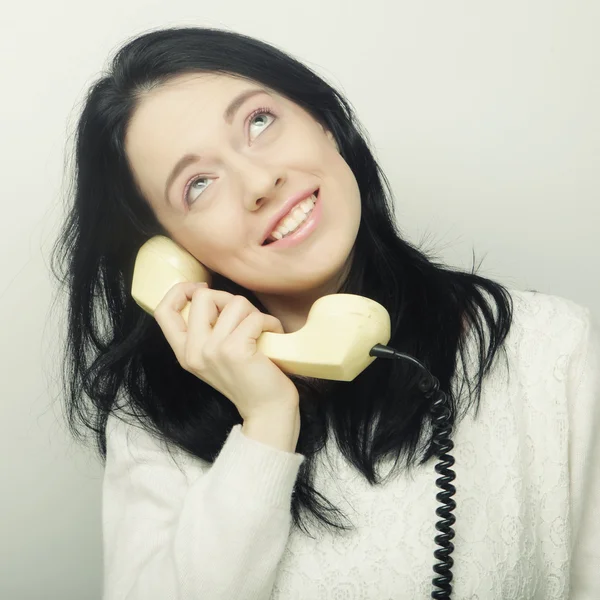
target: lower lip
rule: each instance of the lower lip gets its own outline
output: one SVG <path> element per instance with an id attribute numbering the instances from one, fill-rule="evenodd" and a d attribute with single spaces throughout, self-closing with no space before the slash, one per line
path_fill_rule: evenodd
<path id="1" fill-rule="evenodd" d="M 283 249 L 297 245 L 304 241 L 316 228 L 320 220 L 321 214 L 321 200 L 320 189 L 317 193 L 317 199 L 313 208 L 307 220 L 303 222 L 301 226 L 293 233 L 281 239 L 266 245 L 267 248 L 272 248 Z"/>

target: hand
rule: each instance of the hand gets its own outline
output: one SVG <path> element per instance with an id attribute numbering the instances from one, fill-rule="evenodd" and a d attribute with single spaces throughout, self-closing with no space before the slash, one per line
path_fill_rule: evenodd
<path id="1" fill-rule="evenodd" d="M 174 285 L 154 311 L 154 316 L 182 367 L 213 387 L 234 403 L 244 421 L 286 408 L 297 408 L 299 401 L 298 391 L 292 381 L 269 359 L 257 349 L 257 340 L 264 331 L 284 333 L 281 323 L 275 317 L 262 313 L 245 298 L 222 291 L 210 289 L 206 284 L 185 282 Z M 180 312 L 191 300 L 187 327 Z"/>

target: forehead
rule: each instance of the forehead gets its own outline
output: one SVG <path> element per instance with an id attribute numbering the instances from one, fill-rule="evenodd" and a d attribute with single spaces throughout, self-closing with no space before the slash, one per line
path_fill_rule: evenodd
<path id="1" fill-rule="evenodd" d="M 188 98 L 204 99 L 208 105 L 213 99 L 217 103 L 240 91 L 248 89 L 255 89 L 269 91 L 266 87 L 259 83 L 238 76 L 218 73 L 189 73 L 174 76 L 155 87 L 142 94 L 140 103 L 148 104 L 163 101 Z"/>
<path id="2" fill-rule="evenodd" d="M 253 97 L 257 101 L 275 97 L 279 104 L 285 104 L 288 110 L 296 112 L 299 108 L 275 91 L 259 83 L 238 76 L 214 73 L 192 73 L 175 76 L 153 89 L 142 92 L 127 126 L 125 141 L 128 154 L 144 154 L 144 148 L 172 145 L 175 136 L 182 140 L 200 129 L 209 139 L 213 134 L 219 134 L 224 131 L 225 123 L 223 119 L 225 109 L 233 99 L 243 92 L 256 90 L 264 93 Z"/>
<path id="3" fill-rule="evenodd" d="M 223 112 L 233 97 L 246 90 L 261 90 L 273 96 L 274 92 L 255 82 L 228 75 L 195 73 L 174 77 L 153 89 L 141 94 L 127 127 L 125 139 L 126 152 L 133 163 L 139 168 L 140 162 L 155 160 L 173 160 L 172 152 L 179 153 L 184 148 L 200 141 L 197 137 L 200 130 L 208 140 L 214 135 L 218 136 L 225 126 L 223 119 Z"/>
<path id="4" fill-rule="evenodd" d="M 275 93 L 254 82 L 227 75 L 217 74 L 188 74 L 175 77 L 151 90 L 143 92 L 139 97 L 128 127 L 128 137 L 136 137 L 149 125 L 174 124 L 179 120 L 177 116 L 186 116 L 188 111 L 193 110 L 193 114 L 197 117 L 205 116 L 212 119 L 221 114 L 228 100 L 240 92 L 248 89 L 262 90 L 273 95 Z"/>

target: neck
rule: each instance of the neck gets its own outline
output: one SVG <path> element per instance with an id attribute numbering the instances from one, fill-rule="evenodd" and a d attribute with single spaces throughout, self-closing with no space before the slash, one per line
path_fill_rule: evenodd
<path id="1" fill-rule="evenodd" d="M 316 301 L 323 296 L 338 292 L 349 271 L 351 263 L 350 259 L 336 277 L 317 287 L 297 293 L 289 294 L 256 294 L 257 297 L 270 314 L 276 317 L 281 323 L 285 332 L 290 333 L 297 331 L 304 326 L 311 308 Z"/>

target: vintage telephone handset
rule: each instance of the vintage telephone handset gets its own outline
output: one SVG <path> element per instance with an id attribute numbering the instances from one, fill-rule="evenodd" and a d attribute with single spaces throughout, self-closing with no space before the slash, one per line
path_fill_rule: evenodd
<path id="1" fill-rule="evenodd" d="M 333 294 L 322 297 L 313 304 L 304 327 L 295 332 L 286 334 L 264 332 L 257 341 L 257 348 L 287 373 L 337 381 L 351 381 L 376 359 L 368 353 L 377 344 L 386 344 L 390 338 L 390 318 L 386 309 L 375 301 L 358 295 L 342 294 Z M 186 251 L 167 237 L 158 236 L 151 239 L 143 245 L 137 256 L 132 283 L 132 296 L 141 307 L 151 313 L 173 285 L 185 281 L 205 281 L 210 285 L 210 272 Z M 189 304 L 181 311 L 186 323 L 189 310 Z"/>
<path id="2" fill-rule="evenodd" d="M 298 331 L 286 334 L 263 332 L 257 342 L 257 348 L 284 371 L 293 374 L 340 381 L 352 381 L 378 357 L 409 360 L 424 373 L 419 387 L 428 399 L 437 393 L 438 397 L 432 406 L 434 441 L 439 461 L 434 470 L 442 476 L 435 481 L 440 490 L 436 497 L 442 504 L 435 512 L 441 519 L 435 526 L 441 533 L 434 540 L 441 548 L 434 551 L 435 558 L 440 561 L 432 567 L 437 576 L 431 582 L 440 589 L 432 592 L 431 597 L 439 600 L 450 598 L 452 576 L 451 569 L 455 518 L 452 512 L 456 505 L 453 499 L 455 488 L 451 482 L 456 478 L 453 470 L 454 458 L 448 453 L 453 447 L 446 394 L 439 389 L 439 383 L 418 360 L 385 345 L 391 337 L 389 314 L 386 309 L 372 299 L 353 294 L 332 294 L 321 297 L 312 306 L 305 325 Z M 183 248 L 166 236 L 154 236 L 139 249 L 135 262 L 131 292 L 133 298 L 140 307 L 151 314 L 172 286 L 183 281 L 211 282 L 210 272 Z M 189 303 L 180 311 L 186 323 L 189 310 Z"/>

